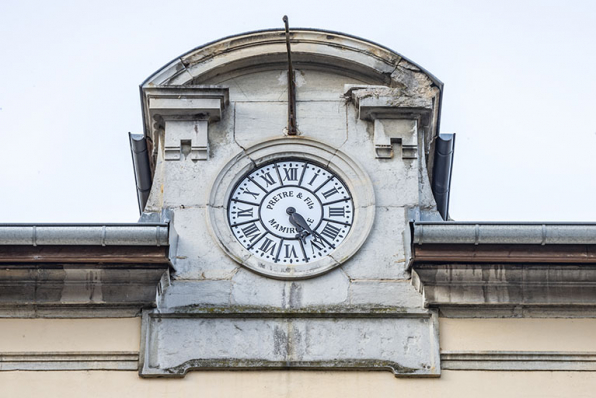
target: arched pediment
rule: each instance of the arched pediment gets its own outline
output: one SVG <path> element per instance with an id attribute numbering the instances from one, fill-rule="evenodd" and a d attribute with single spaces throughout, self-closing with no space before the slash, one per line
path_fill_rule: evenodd
<path id="1" fill-rule="evenodd" d="M 340 33 L 319 30 L 295 29 L 290 32 L 293 62 L 296 69 L 324 71 L 352 77 L 370 84 L 383 85 L 421 94 L 427 91 L 442 90 L 442 83 L 418 65 L 399 54 L 384 47 L 366 40 Z M 148 78 L 141 86 L 145 87 L 169 85 L 187 85 L 208 84 L 222 79 L 262 71 L 287 68 L 287 56 L 284 30 L 267 30 L 236 35 L 221 39 L 196 48 L 172 61 Z"/>

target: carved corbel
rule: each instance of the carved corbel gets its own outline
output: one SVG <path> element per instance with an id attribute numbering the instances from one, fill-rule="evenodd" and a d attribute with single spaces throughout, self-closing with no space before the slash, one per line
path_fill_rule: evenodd
<path id="1" fill-rule="evenodd" d="M 207 160 L 209 156 L 209 123 L 220 120 L 223 110 L 228 103 L 228 89 L 217 86 L 157 86 L 143 89 L 146 126 L 150 126 L 149 131 L 153 138 L 163 129 L 165 133 L 164 145 L 165 161 L 171 161 L 181 160 L 189 156 L 191 160 Z"/>
<path id="2" fill-rule="evenodd" d="M 421 126 L 427 125 L 432 109 L 432 99 L 422 96 L 415 96 L 401 89 L 382 86 L 370 86 L 346 85 L 346 97 L 350 98 L 358 111 L 358 117 L 362 120 L 372 121 L 374 125 L 374 135 L 375 157 L 383 159 L 394 158 L 394 144 L 401 144 L 402 159 L 416 159 L 418 155 L 418 131 Z"/>

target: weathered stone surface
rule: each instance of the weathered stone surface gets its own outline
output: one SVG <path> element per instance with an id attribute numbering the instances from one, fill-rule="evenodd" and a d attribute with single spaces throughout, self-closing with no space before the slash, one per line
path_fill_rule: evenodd
<path id="1" fill-rule="evenodd" d="M 342 268 L 351 279 L 408 279 L 404 242 L 405 226 L 407 224 L 406 209 L 399 207 L 377 207 L 374 223 L 375 227 L 362 247 L 356 255 L 344 264 Z"/>
<path id="2" fill-rule="evenodd" d="M 214 80 L 212 83 L 229 87 L 230 101 L 236 102 L 253 101 L 264 102 L 278 101 L 283 102 L 287 101 L 287 70 L 275 70 L 252 73 L 223 80 Z M 308 101 L 339 101 L 342 96 L 344 84 L 362 84 L 357 80 L 321 71 L 295 69 L 297 92 L 297 102 Z M 299 118 L 306 115 L 297 114 Z"/>
<path id="3" fill-rule="evenodd" d="M 109 309 L 134 308 L 138 311 L 142 308 L 150 308 L 155 305 L 156 290 L 162 278 L 169 270 L 164 258 L 164 264 L 151 265 L 141 264 L 114 266 L 99 264 L 43 264 L 3 263 L 0 273 L 0 306 L 7 309 L 12 313 L 18 313 L 17 308 L 23 309 L 29 306 L 41 308 L 43 306 L 59 308 L 66 308 L 70 305 L 75 305 L 80 308 L 95 307 L 99 311 L 101 307 Z M 55 316 L 69 316 L 68 310 L 61 313 L 57 312 Z"/>
<path id="4" fill-rule="evenodd" d="M 284 128 L 287 128 L 287 103 L 281 102 L 237 102 L 234 104 L 235 112 L 235 127 L 234 132 L 235 136 L 235 140 L 241 147 L 246 148 L 256 143 L 269 138 L 278 138 L 283 136 Z"/>
<path id="5" fill-rule="evenodd" d="M 213 237 L 208 231 L 206 224 L 206 208 L 202 207 L 175 209 L 176 229 L 179 233 L 179 237 L 175 265 L 176 272 L 174 276 L 176 280 L 203 280 L 230 279 L 238 269 L 239 265 L 226 255 L 216 243 Z"/>
<path id="6" fill-rule="evenodd" d="M 296 30 L 291 38 L 296 72 L 298 137 L 286 136 L 288 104 L 286 58 L 284 37 L 266 32 L 222 41 L 182 56 L 180 70 L 171 65 L 154 77 L 154 84 L 220 85 L 229 87 L 229 105 L 223 109 L 221 121 L 209 124 L 209 158 L 200 162 L 186 158 L 171 162 L 159 161 L 164 143 L 156 139 L 158 163 L 155 181 L 162 185 L 152 190 L 149 206 L 174 208 L 179 241 L 172 285 L 166 290 L 158 311 L 145 317 L 144 376 L 161 375 L 181 376 L 192 368 L 390 368 L 399 375 L 437 375 L 440 371 L 435 316 L 423 309 L 421 295 L 408 281 L 408 215 L 416 215 L 423 199 L 425 208 L 429 205 L 423 143 L 430 142 L 431 127 L 419 127 L 421 115 L 428 121 L 432 108 L 438 106 L 434 81 L 414 65 L 385 49 L 354 38 Z M 344 241 L 327 256 L 305 264 L 277 264 L 255 258 L 229 230 L 227 207 L 232 187 L 254 167 L 285 158 L 302 159 L 328 167 L 348 185 L 353 202 L 354 222 Z M 346 95 L 346 85 L 371 88 L 357 97 Z M 381 119 L 375 113 L 377 108 L 384 112 Z M 366 117 L 358 114 L 366 107 Z"/>
<path id="7" fill-rule="evenodd" d="M 350 286 L 350 304 L 355 305 L 386 306 L 392 306 L 406 308 L 420 308 L 422 304 L 422 298 L 408 280 L 403 281 L 353 281 Z"/>
<path id="8" fill-rule="evenodd" d="M 335 270 L 317 278 L 300 281 L 282 282 L 264 277 L 243 269 L 240 269 L 233 278 L 232 297 L 232 304 L 244 306 L 271 306 L 283 309 L 296 309 L 308 307 L 331 306 L 347 303 L 349 282 L 347 276 L 339 270 Z"/>
<path id="9" fill-rule="evenodd" d="M 154 195 L 162 196 L 163 207 L 174 208 L 180 207 L 205 206 L 214 176 L 214 171 L 222 167 L 230 159 L 242 149 L 234 142 L 233 127 L 233 113 L 231 109 L 226 109 L 221 121 L 209 124 L 209 139 L 210 151 L 208 161 L 193 161 L 190 156 L 185 156 L 178 161 L 165 162 L 163 174 L 163 186 L 161 190 L 152 190 L 150 195 L 149 202 L 160 202 Z"/>
<path id="10" fill-rule="evenodd" d="M 347 140 L 346 111 L 346 106 L 345 101 L 319 101 L 297 102 L 297 111 L 298 129 L 302 136 L 315 138 L 339 148 Z"/>
<path id="11" fill-rule="evenodd" d="M 206 281 L 176 281 L 168 288 L 163 296 L 159 307 L 163 309 L 169 308 L 193 306 L 224 306 L 230 304 L 231 281 L 227 280 L 210 280 Z"/>
<path id="12" fill-rule="evenodd" d="M 269 306 L 285 308 L 288 297 L 286 295 L 286 284 L 280 281 L 264 277 L 248 270 L 241 268 L 232 279 L 232 291 L 231 300 L 234 305 L 247 306 Z"/>
<path id="13" fill-rule="evenodd" d="M 147 337 L 144 364 L 140 372 L 141 376 L 181 377 L 190 369 L 261 368 L 333 368 L 338 369 L 355 368 L 375 370 L 387 369 L 393 371 L 396 376 L 436 376 L 440 374 L 436 315 L 421 312 L 417 314 L 412 313 L 406 318 L 401 318 L 395 314 L 391 317 L 323 318 L 302 317 L 298 318 L 246 318 L 224 317 L 213 318 L 177 316 L 149 313 L 144 316 L 144 332 Z"/>
<path id="14" fill-rule="evenodd" d="M 583 316 L 593 316 L 596 305 L 596 285 L 593 281 L 596 276 L 596 267 L 591 264 L 578 265 L 572 264 L 549 265 L 535 264 L 415 264 L 414 269 L 415 283 L 424 294 L 425 304 L 459 316 L 463 316 L 487 317 L 519 314 L 516 316 Z"/>
<path id="15" fill-rule="evenodd" d="M 289 308 L 317 307 L 318 306 L 336 306 L 342 304 L 347 304 L 348 296 L 349 280 L 345 273 L 339 269 L 335 269 L 326 274 L 314 279 L 293 282 L 289 283 L 290 289 L 290 293 Z"/>
<path id="16" fill-rule="evenodd" d="M 373 122 L 365 121 L 358 119 L 356 111 L 352 105 L 347 108 L 348 114 L 348 139 L 341 149 L 354 158 L 358 160 L 371 178 L 375 191 L 376 202 L 378 206 L 417 206 L 419 202 L 419 188 L 418 175 L 419 159 L 404 159 L 398 156 L 388 159 L 375 159 L 375 148 L 373 140 Z"/>

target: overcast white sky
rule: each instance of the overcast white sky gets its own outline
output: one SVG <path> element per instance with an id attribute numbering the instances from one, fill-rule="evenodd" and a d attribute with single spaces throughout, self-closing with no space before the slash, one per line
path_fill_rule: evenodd
<path id="1" fill-rule="evenodd" d="M 596 221 L 596 30 L 596 1 L 320 1 L 173 1 L 22 1 L 4 0 L 0 4 L 0 222 L 133 222 L 139 219 L 127 132 L 142 132 L 138 85 L 157 69 L 188 50 L 221 37 L 253 30 L 282 27 L 281 17 L 288 13 L 292 27 L 320 28 L 348 33 L 380 43 L 420 64 L 445 83 L 441 132 L 457 132 L 450 212 L 454 220 L 507 221 Z"/>

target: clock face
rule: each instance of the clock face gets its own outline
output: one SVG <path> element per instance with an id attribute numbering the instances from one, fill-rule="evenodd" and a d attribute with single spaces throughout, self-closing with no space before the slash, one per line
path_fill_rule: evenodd
<path id="1" fill-rule="evenodd" d="M 228 211 L 228 221 L 233 234 L 240 244 L 259 259 L 267 262 L 287 265 L 308 263 L 319 260 L 332 253 L 346 238 L 352 226 L 354 210 L 351 194 L 344 182 L 336 175 L 328 170 L 311 162 L 291 160 L 284 160 L 262 166 L 246 175 L 235 187 L 229 200 Z"/>

